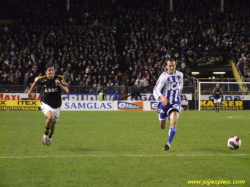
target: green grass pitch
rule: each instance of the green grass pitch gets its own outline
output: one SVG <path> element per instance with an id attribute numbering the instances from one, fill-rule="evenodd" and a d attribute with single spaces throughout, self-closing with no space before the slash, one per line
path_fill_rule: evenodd
<path id="1" fill-rule="evenodd" d="M 164 152 L 163 147 L 167 140 L 168 134 L 168 128 L 164 130 L 160 129 L 157 112 L 133 112 L 129 111 L 125 112 L 117 111 L 112 112 L 104 111 L 62 111 L 53 136 L 52 145 L 48 147 L 42 144 L 42 136 L 44 131 L 45 117 L 41 111 L 0 111 L 0 186 L 35 187 L 45 186 L 50 187 L 74 186 L 99 187 L 119 186 L 140 187 L 169 187 L 202 186 L 187 183 L 191 180 L 198 181 L 209 181 L 222 180 L 226 181 L 245 180 L 245 185 L 229 185 L 233 186 L 250 186 L 250 111 L 221 111 L 217 113 L 213 111 L 183 111 L 178 122 L 177 133 L 169 151 Z M 230 150 L 227 146 L 227 140 L 232 134 L 240 137 L 243 145 L 237 150 Z M 226 186 L 224 185 L 210 185 L 214 186 Z"/>

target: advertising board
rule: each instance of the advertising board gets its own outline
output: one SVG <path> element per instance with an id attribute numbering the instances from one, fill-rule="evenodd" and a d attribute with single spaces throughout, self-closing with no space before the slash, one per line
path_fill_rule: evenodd
<path id="1" fill-rule="evenodd" d="M 243 101 L 229 101 L 223 100 L 222 102 L 221 109 L 224 110 L 244 110 L 244 108 Z M 215 110 L 215 106 L 213 101 L 209 100 L 204 100 L 200 102 L 200 109 L 203 110 Z"/>
<path id="2" fill-rule="evenodd" d="M 61 111 L 62 110 L 81 110 L 96 111 L 98 110 L 103 111 L 107 111 L 114 110 L 114 102 L 112 101 L 62 101 Z"/>
<path id="3" fill-rule="evenodd" d="M 0 110 L 40 110 L 40 101 L 38 100 L 0 100 Z"/>
<path id="4" fill-rule="evenodd" d="M 131 101 L 151 101 L 149 102 L 154 101 L 156 101 L 153 95 L 154 94 L 141 94 L 141 95 L 137 100 L 132 96 L 128 97 L 128 100 Z M 183 98 L 181 105 L 188 105 L 188 100 L 192 100 L 192 94 L 183 94 L 184 97 Z"/>
<path id="5" fill-rule="evenodd" d="M 224 95 L 223 98 L 224 96 L 224 100 L 250 100 L 250 95 Z M 200 99 L 203 100 L 213 100 L 213 96 L 211 95 L 200 95 Z"/>
<path id="6" fill-rule="evenodd" d="M 128 101 L 117 101 L 117 110 L 130 111 L 140 111 L 144 110 L 144 103 L 141 101 L 134 102 Z"/>

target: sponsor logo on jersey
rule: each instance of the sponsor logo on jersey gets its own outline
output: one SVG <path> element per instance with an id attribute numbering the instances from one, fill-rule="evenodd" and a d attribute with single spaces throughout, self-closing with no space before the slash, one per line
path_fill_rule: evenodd
<path id="1" fill-rule="evenodd" d="M 58 90 L 58 88 L 45 88 L 45 93 L 57 92 Z"/>

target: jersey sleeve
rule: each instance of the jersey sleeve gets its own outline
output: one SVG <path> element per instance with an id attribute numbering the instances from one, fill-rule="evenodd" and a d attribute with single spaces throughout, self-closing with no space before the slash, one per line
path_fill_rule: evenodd
<path id="1" fill-rule="evenodd" d="M 163 87 L 165 84 L 165 79 L 162 77 L 160 77 L 157 82 L 153 90 L 153 92 L 155 99 L 156 99 L 160 98 L 158 97 L 162 95 L 161 91 Z"/>
<path id="2" fill-rule="evenodd" d="M 180 80 L 180 84 L 179 82 L 180 88 L 181 89 L 183 89 L 183 74 L 181 72 Z"/>
<path id="3" fill-rule="evenodd" d="M 40 85 L 41 83 L 41 78 L 40 77 L 36 77 L 34 81 L 34 82 L 36 85 Z"/>
<path id="4" fill-rule="evenodd" d="M 68 86 L 68 84 L 65 79 L 64 76 L 61 76 L 60 79 L 61 84 L 64 86 Z"/>

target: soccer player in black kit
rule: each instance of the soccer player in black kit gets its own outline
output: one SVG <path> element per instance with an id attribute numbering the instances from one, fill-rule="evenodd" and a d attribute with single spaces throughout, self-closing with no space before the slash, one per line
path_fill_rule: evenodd
<path id="1" fill-rule="evenodd" d="M 215 107 L 216 110 L 214 111 L 219 112 L 220 107 L 221 103 L 221 95 L 223 100 L 223 93 L 221 88 L 220 88 L 218 83 L 217 82 L 215 89 L 214 87 L 213 96 Z"/>
<path id="2" fill-rule="evenodd" d="M 45 131 L 42 140 L 43 144 L 48 146 L 51 145 L 52 140 L 52 136 L 54 132 L 55 128 L 55 125 L 59 118 L 60 110 L 62 101 L 61 99 L 61 95 L 62 91 L 69 94 L 69 90 L 67 86 L 68 86 L 63 76 L 59 75 L 55 75 L 55 68 L 53 64 L 52 63 L 48 63 L 45 67 L 45 74 L 47 75 L 41 76 L 36 78 L 29 91 L 28 94 L 29 97 L 32 97 L 32 93 L 35 88 L 37 85 L 41 85 L 42 88 L 40 93 L 41 101 L 41 108 L 46 117 Z"/>

